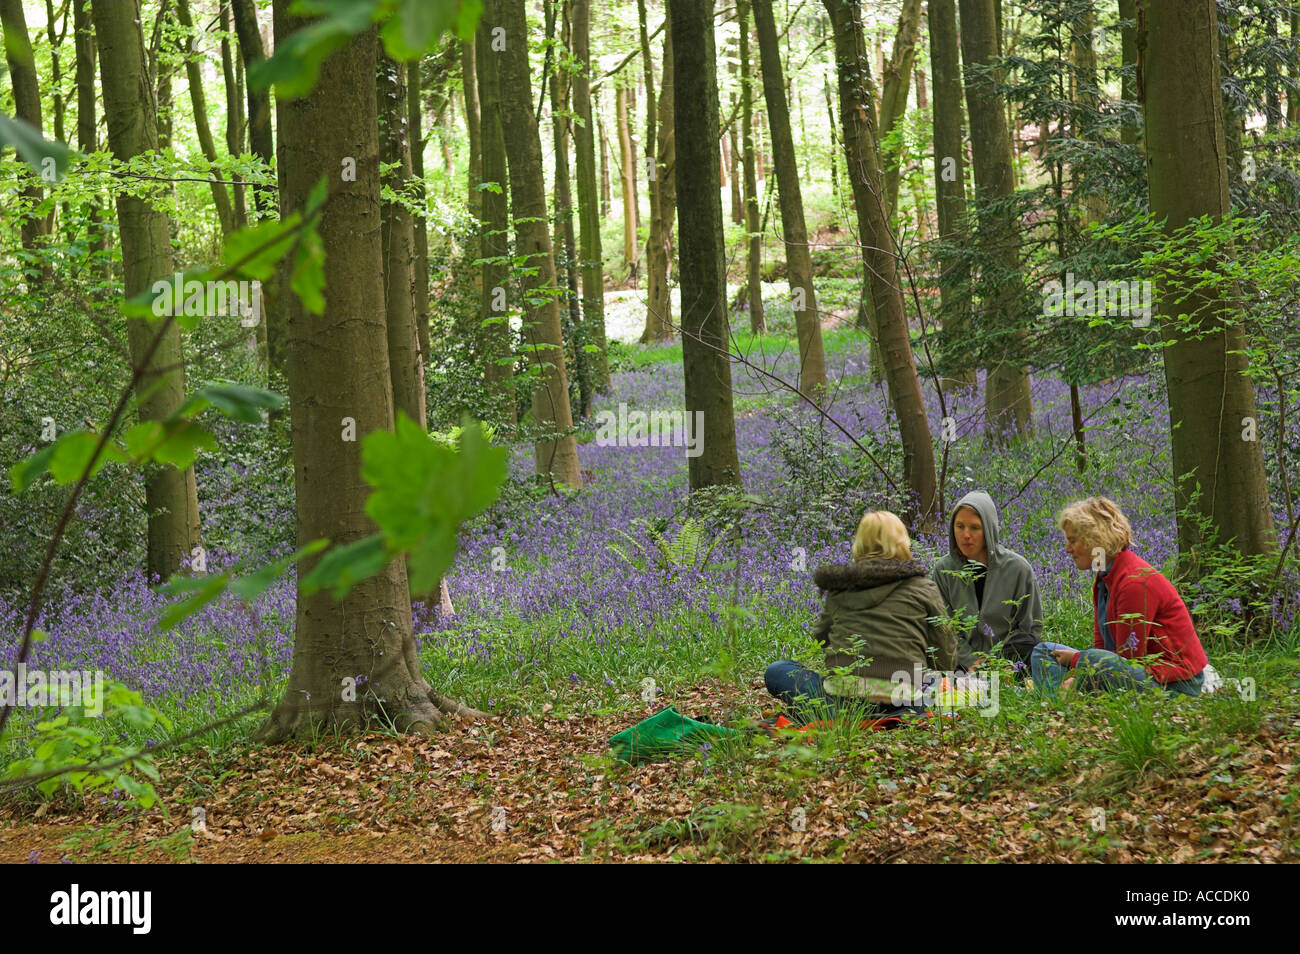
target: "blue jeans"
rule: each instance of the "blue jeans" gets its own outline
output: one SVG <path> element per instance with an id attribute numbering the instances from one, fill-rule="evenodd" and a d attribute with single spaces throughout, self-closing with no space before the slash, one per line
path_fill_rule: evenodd
<path id="1" fill-rule="evenodd" d="M 1080 651 L 1080 657 L 1075 668 L 1071 670 L 1057 663 L 1050 653 L 1054 649 L 1075 649 L 1063 644 L 1042 641 L 1034 647 L 1031 656 L 1031 666 L 1035 688 L 1054 693 L 1069 675 L 1075 676 L 1074 686 L 1082 691 L 1110 691 L 1124 689 L 1135 689 L 1143 692 L 1155 685 L 1167 691 L 1199 697 L 1205 674 L 1200 673 L 1189 679 L 1160 683 L 1153 679 L 1148 672 L 1115 653 L 1102 649 L 1087 649 Z"/>
<path id="2" fill-rule="evenodd" d="M 925 714 L 924 706 L 897 706 L 881 703 L 872 703 L 857 699 L 827 695 L 823 687 L 823 676 L 796 661 L 784 660 L 770 664 L 765 671 L 765 682 L 768 692 L 787 705 L 800 723 L 822 719 L 835 719 L 838 711 L 851 707 L 867 716 L 879 717 Z"/>

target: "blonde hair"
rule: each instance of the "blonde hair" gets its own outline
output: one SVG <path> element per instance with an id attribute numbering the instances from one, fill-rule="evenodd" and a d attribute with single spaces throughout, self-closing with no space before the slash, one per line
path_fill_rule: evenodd
<path id="1" fill-rule="evenodd" d="M 1131 544 L 1132 534 L 1130 523 L 1118 505 L 1105 497 L 1092 497 L 1068 504 L 1059 514 L 1057 520 L 1059 529 L 1072 531 L 1088 546 L 1104 548 L 1108 558 L 1113 557 Z"/>
<path id="2" fill-rule="evenodd" d="M 896 560 L 911 560 L 910 538 L 902 521 L 893 513 L 886 511 L 866 511 L 857 528 L 852 547 L 852 557 L 856 561 L 869 557 L 877 557 Z"/>

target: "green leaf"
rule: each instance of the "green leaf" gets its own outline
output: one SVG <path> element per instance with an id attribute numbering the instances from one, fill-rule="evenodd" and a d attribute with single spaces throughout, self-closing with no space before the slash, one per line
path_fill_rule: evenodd
<path id="1" fill-rule="evenodd" d="M 56 180 L 65 174 L 71 158 L 80 155 L 63 143 L 47 140 L 31 125 L 23 120 L 0 114 L 0 146 L 13 145 L 20 156 L 41 178 L 47 178 L 46 171 L 52 165 L 45 160 L 51 159 Z"/>
<path id="2" fill-rule="evenodd" d="M 386 547 L 383 534 L 377 534 L 354 543 L 334 548 L 327 553 L 308 576 L 301 581 L 300 587 L 303 595 L 311 595 L 325 588 L 332 588 L 336 599 L 341 599 L 355 584 L 379 572 L 392 556 Z"/>
<path id="3" fill-rule="evenodd" d="M 28 457 L 12 465 L 9 470 L 11 486 L 15 494 L 22 493 L 46 472 L 51 458 L 55 452 L 56 444 L 52 442 Z"/>
<path id="4" fill-rule="evenodd" d="M 181 621 L 187 618 L 218 597 L 229 585 L 229 577 L 223 574 L 218 576 L 195 578 L 204 581 L 189 597 L 176 603 L 169 605 L 159 619 L 159 629 L 169 630 Z"/>
<path id="5" fill-rule="evenodd" d="M 234 579 L 229 587 L 232 593 L 244 600 L 251 601 L 261 594 L 293 564 L 302 559 L 324 550 L 328 545 L 328 540 L 318 539 L 301 548 L 294 553 L 270 564 L 246 576 Z"/>
<path id="6" fill-rule="evenodd" d="M 127 456 L 137 463 L 142 464 L 151 459 L 155 449 L 165 438 L 165 429 L 161 421 L 141 421 L 127 430 L 123 438 L 123 442 Z"/>
<path id="7" fill-rule="evenodd" d="M 237 269 L 238 273 L 265 282 L 272 277 L 278 264 L 290 251 L 297 236 L 293 231 L 302 217 L 297 212 L 281 220 L 269 220 L 238 230 L 226 238 L 223 257 L 228 267 Z"/>
<path id="8" fill-rule="evenodd" d="M 306 228 L 297 247 L 290 284 L 292 289 L 307 310 L 316 315 L 323 314 L 325 307 L 324 291 L 326 282 L 324 265 L 325 257 L 322 240 L 314 225 Z"/>
<path id="9" fill-rule="evenodd" d="M 421 2 L 411 2 L 401 3 L 397 14 L 387 21 L 382 30 L 382 37 L 386 51 L 395 60 L 404 61 L 416 58 L 431 50 L 435 42 L 454 21 L 457 15 L 459 4 L 445 0 L 437 3 Z"/>
<path id="10" fill-rule="evenodd" d="M 281 409 L 287 400 L 284 396 L 272 391 L 238 384 L 217 382 L 208 384 L 194 393 L 191 400 L 197 398 L 216 408 L 229 418 L 248 423 L 261 423 L 264 418 L 263 411 Z"/>
<path id="11" fill-rule="evenodd" d="M 248 80 L 251 90 L 263 90 L 274 85 L 277 100 L 284 101 L 300 98 L 310 92 L 318 81 L 321 65 L 330 54 L 344 47 L 354 37 L 364 32 L 370 25 L 379 8 L 378 0 L 318 0 L 312 3 L 297 3 L 290 9 L 293 14 L 313 13 L 324 15 L 295 30 L 283 43 L 278 43 L 272 57 L 248 67 Z M 442 6 L 442 3 L 430 3 L 429 6 Z"/>
<path id="12" fill-rule="evenodd" d="M 190 421 L 176 421 L 168 424 L 166 438 L 153 450 L 152 457 L 158 463 L 182 469 L 192 466 L 201 450 L 217 451 L 218 447 L 217 441 L 209 431 L 201 426 Z"/>
<path id="13" fill-rule="evenodd" d="M 79 430 L 64 434 L 52 446 L 53 452 L 48 461 L 49 474 L 60 484 L 70 484 L 79 480 L 90 462 L 100 441 L 100 434 L 85 430 Z M 126 456 L 110 442 L 105 444 L 95 461 L 88 477 L 92 478 L 111 460 L 126 462 Z"/>

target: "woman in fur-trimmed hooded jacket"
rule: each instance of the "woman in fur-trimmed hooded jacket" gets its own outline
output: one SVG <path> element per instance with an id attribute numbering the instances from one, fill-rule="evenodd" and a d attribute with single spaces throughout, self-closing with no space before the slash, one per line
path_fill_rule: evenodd
<path id="1" fill-rule="evenodd" d="M 851 703 L 865 714 L 888 715 L 925 711 L 922 705 L 913 705 L 911 693 L 922 690 L 913 677 L 923 668 L 953 669 L 956 658 L 956 639 L 948 627 L 936 621 L 946 613 L 941 595 L 921 564 L 911 559 L 910 540 L 902 521 L 892 513 L 877 510 L 863 515 L 854 540 L 852 565 L 820 567 L 814 574 L 815 583 L 826 594 L 822 612 L 812 634 L 824 646 L 827 677 L 790 659 L 768 665 L 764 679 L 769 692 L 793 708 L 800 722 L 816 717 L 835 718 L 836 711 Z M 910 688 L 904 699 L 899 687 Z"/>

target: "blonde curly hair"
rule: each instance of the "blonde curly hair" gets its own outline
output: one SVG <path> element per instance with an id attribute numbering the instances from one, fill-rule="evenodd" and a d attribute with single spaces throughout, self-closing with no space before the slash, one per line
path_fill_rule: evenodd
<path id="1" fill-rule="evenodd" d="M 1060 529 L 1074 534 L 1090 547 L 1099 547 L 1105 550 L 1108 560 L 1132 544 L 1132 532 L 1130 523 L 1118 505 L 1105 497 L 1091 497 L 1070 503 L 1059 514 L 1057 520 Z"/>

